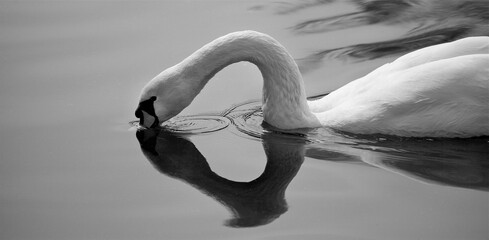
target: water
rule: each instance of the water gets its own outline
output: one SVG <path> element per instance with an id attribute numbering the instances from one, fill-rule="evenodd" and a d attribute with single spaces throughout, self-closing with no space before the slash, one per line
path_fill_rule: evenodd
<path id="1" fill-rule="evenodd" d="M 489 235 L 488 155 L 487 138 L 464 140 L 430 139 L 410 139 L 387 136 L 360 136 L 323 129 L 284 132 L 262 124 L 259 104 L 251 100 L 260 98 L 261 84 L 259 71 L 249 63 L 235 64 L 219 73 L 188 108 L 164 130 L 136 131 L 132 122 L 140 90 L 148 80 L 165 68 L 173 65 L 210 40 L 235 30 L 252 29 L 268 33 L 284 44 L 297 59 L 305 76 L 309 96 L 326 93 L 417 46 L 484 33 L 485 1 L 439 4 L 443 1 L 420 1 L 420 7 L 407 9 L 418 14 L 407 14 L 402 1 L 396 1 L 397 5 L 359 6 L 355 2 L 313 1 L 283 3 L 238 1 L 152 2 L 75 2 L 0 2 L 1 53 L 0 110 L 0 235 L 2 239 L 434 239 L 487 239 Z M 371 20 L 379 11 L 384 18 Z"/>

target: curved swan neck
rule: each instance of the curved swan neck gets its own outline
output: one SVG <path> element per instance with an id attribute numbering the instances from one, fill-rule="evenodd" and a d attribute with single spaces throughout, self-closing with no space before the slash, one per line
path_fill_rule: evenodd
<path id="1" fill-rule="evenodd" d="M 264 81 L 263 86 L 263 109 L 265 121 L 276 127 L 287 129 L 306 127 L 312 127 L 319 124 L 316 119 L 310 111 L 308 106 L 302 78 L 296 63 L 284 47 L 274 39 L 267 35 L 252 31 L 243 31 L 229 34 L 219 38 L 206 45 L 184 60 L 180 65 L 183 69 L 183 73 L 192 75 L 184 78 L 195 80 L 196 95 L 204 86 L 218 71 L 231 64 L 242 61 L 247 61 L 256 65 L 259 69 L 262 75 Z"/>

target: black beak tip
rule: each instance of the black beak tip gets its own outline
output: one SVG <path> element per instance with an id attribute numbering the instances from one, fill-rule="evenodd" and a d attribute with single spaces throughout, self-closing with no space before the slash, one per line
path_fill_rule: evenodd
<path id="1" fill-rule="evenodd" d="M 159 126 L 159 122 L 158 117 L 157 117 L 153 106 L 154 102 L 157 98 L 156 96 L 152 96 L 152 97 L 144 101 L 140 102 L 135 112 L 135 116 L 140 119 L 139 124 L 141 126 L 147 126 L 144 124 L 145 120 L 145 113 L 153 117 L 154 117 L 154 121 L 149 128 L 155 128 Z"/>
<path id="2" fill-rule="evenodd" d="M 142 116 L 142 112 L 140 108 L 139 108 L 135 111 L 135 115 L 137 118 L 141 118 Z"/>

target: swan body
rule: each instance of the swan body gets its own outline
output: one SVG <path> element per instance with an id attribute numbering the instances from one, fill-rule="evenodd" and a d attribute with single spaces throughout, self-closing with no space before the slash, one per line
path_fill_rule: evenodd
<path id="1" fill-rule="evenodd" d="M 220 70 L 230 64 L 241 61 L 248 61 L 257 65 L 263 76 L 263 87 L 262 106 L 264 119 L 268 124 L 284 129 L 326 127 L 354 133 L 367 134 L 377 133 L 413 137 L 469 137 L 489 135 L 489 37 L 471 37 L 448 43 L 427 47 L 407 54 L 390 63 L 383 65 L 367 75 L 351 82 L 318 100 L 308 101 L 300 72 L 294 60 L 283 46 L 270 36 L 252 31 L 242 31 L 229 34 L 219 38 L 206 45 L 178 64 L 164 71 L 154 78 L 143 88 L 136 115 L 144 126 L 154 127 L 176 115 L 188 106 L 209 80 Z"/>

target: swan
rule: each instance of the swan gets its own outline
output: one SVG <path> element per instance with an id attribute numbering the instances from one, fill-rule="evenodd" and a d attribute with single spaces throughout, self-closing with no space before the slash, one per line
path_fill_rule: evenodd
<path id="1" fill-rule="evenodd" d="M 141 92 L 139 105 L 135 113 L 143 127 L 154 128 L 176 115 L 189 105 L 213 76 L 219 71 L 230 64 L 242 61 L 248 61 L 258 66 L 263 78 L 262 108 L 264 121 L 273 126 L 282 129 L 329 127 L 336 130 L 360 134 L 383 134 L 410 137 L 469 137 L 489 135 L 489 37 L 470 37 L 452 42 L 427 47 L 407 54 L 378 68 L 365 76 L 349 83 L 318 100 L 308 101 L 302 78 L 297 65 L 289 53 L 277 40 L 266 34 L 248 30 L 231 33 L 216 39 L 201 48 L 179 63 L 165 70 L 148 82 Z"/>

